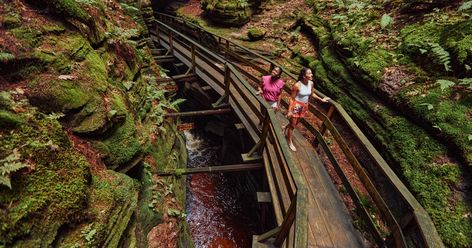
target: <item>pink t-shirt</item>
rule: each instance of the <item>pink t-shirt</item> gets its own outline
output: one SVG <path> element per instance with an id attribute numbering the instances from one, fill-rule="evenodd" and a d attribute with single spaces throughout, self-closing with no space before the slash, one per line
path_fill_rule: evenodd
<path id="1" fill-rule="evenodd" d="M 280 79 L 272 80 L 271 81 L 272 77 L 269 75 L 262 77 L 262 95 L 265 100 L 274 102 L 277 101 L 282 89 L 284 85 L 284 81 Z"/>

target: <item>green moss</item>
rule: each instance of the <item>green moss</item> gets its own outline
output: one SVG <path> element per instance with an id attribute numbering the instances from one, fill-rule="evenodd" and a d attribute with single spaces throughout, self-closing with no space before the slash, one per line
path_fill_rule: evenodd
<path id="1" fill-rule="evenodd" d="M 7 109 L 8 109 L 12 106 L 13 102 L 11 98 L 11 94 L 9 92 L 5 91 L 0 91 L 0 108 Z"/>
<path id="2" fill-rule="evenodd" d="M 74 35 L 69 35 L 59 40 L 57 46 L 61 48 L 61 49 L 65 49 L 66 53 L 72 60 L 77 61 L 83 61 L 86 57 L 93 49 L 88 42 L 88 41 L 78 34 L 72 34 Z"/>
<path id="3" fill-rule="evenodd" d="M 8 244 L 26 235 L 30 235 L 30 241 L 23 244 L 37 244 L 43 246 L 50 246 L 55 238 L 56 233 L 59 227 L 78 218 L 81 210 L 85 205 L 87 197 L 86 193 L 89 173 L 88 164 L 83 156 L 72 150 L 69 142 L 60 125 L 56 120 L 38 119 L 30 119 L 27 125 L 23 125 L 7 134 L 3 134 L 0 143 L 0 153 L 7 152 L 14 148 L 18 148 L 23 159 L 30 158 L 29 164 L 35 167 L 31 171 L 12 178 L 12 190 L 0 189 L 0 204 L 8 207 L 8 211 L 0 213 L 0 239 Z"/>
<path id="4" fill-rule="evenodd" d="M 130 222 L 131 216 L 135 211 L 137 207 L 138 197 L 138 186 L 137 182 L 126 175 L 109 170 L 102 171 L 97 175 L 92 176 L 92 181 L 90 187 L 90 195 L 89 202 L 85 210 L 88 214 L 87 222 L 75 227 L 71 227 L 68 232 L 63 234 L 61 238 L 61 247 L 117 247 L 116 243 L 118 243 L 124 231 Z M 87 240 L 86 235 L 90 235 L 93 239 Z"/>
<path id="5" fill-rule="evenodd" d="M 141 152 L 141 146 L 135 136 L 135 132 L 136 128 L 133 120 L 131 116 L 127 116 L 125 122 L 112 130 L 110 136 L 101 142 L 96 142 L 95 144 L 96 148 L 100 150 L 105 156 L 105 161 L 108 166 L 113 169 L 118 167 L 131 161 L 137 154 Z"/>
<path id="6" fill-rule="evenodd" d="M 15 127 L 23 123 L 24 121 L 17 115 L 9 111 L 7 111 L 0 109 L 0 127 Z"/>
<path id="7" fill-rule="evenodd" d="M 104 92 L 107 88 L 107 85 L 108 75 L 105 63 L 101 58 L 96 52 L 88 52 L 85 58 L 85 66 L 84 73 L 92 79 L 91 86 L 93 88 L 100 92 Z"/>
<path id="8" fill-rule="evenodd" d="M 49 112 L 65 112 L 82 107 L 90 100 L 90 96 L 83 91 L 80 87 L 73 82 L 66 80 L 44 79 L 39 78 L 29 83 L 29 87 L 31 87 L 32 91 L 29 96 L 29 98 L 32 104 L 39 107 L 44 111 Z"/>
<path id="9" fill-rule="evenodd" d="M 457 58 L 458 62 L 463 63 L 468 62 L 472 62 L 472 52 L 470 49 L 472 46 L 472 20 L 469 18 L 468 20 L 455 24 L 445 29 L 441 36 L 441 42 L 444 43 L 446 48 L 451 51 Z"/>
<path id="10" fill-rule="evenodd" d="M 40 1 L 51 6 L 58 13 L 59 13 L 65 16 L 65 17 L 69 17 L 74 18 L 82 22 L 87 23 L 91 18 L 91 17 L 87 12 L 85 9 L 83 9 L 78 1 L 70 0 L 56 0 L 48 1 L 42 0 Z"/>
<path id="11" fill-rule="evenodd" d="M 261 29 L 255 28 L 251 28 L 249 29 L 248 30 L 247 35 L 249 39 L 249 40 L 254 41 L 262 39 L 265 34 L 265 31 Z"/>
<path id="12" fill-rule="evenodd" d="M 86 105 L 74 118 L 73 123 L 74 127 L 72 130 L 77 133 L 82 134 L 93 133 L 98 133 L 105 132 L 109 126 L 107 115 L 107 110 L 101 98 L 95 97 L 86 104 Z"/>
<path id="13" fill-rule="evenodd" d="M 42 35 L 41 31 L 38 30 L 30 27 L 19 27 L 17 28 L 11 29 L 10 32 L 17 38 L 24 41 L 31 47 L 36 47 L 41 43 L 42 39 Z"/>
<path id="14" fill-rule="evenodd" d="M 19 27 L 21 24 L 21 18 L 19 14 L 14 12 L 9 13 L 7 12 L 8 14 L 4 16 L 3 15 L 2 23 L 5 27 L 10 29 L 13 28 Z"/>
<path id="15" fill-rule="evenodd" d="M 356 68 L 356 66 L 366 74 L 370 78 L 371 78 L 370 82 L 379 83 L 383 75 L 384 68 L 385 68 L 391 65 L 392 57 L 391 53 L 386 50 L 381 48 L 376 49 L 372 49 L 367 52 L 363 55 L 358 57 L 354 57 L 347 61 L 351 62 L 352 68 Z"/>

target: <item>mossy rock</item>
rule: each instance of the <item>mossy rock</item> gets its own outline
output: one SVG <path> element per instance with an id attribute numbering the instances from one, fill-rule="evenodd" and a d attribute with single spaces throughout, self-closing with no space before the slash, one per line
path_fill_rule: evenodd
<path id="1" fill-rule="evenodd" d="M 63 80 L 47 78 L 38 78 L 28 84 L 32 91 L 27 92 L 30 102 L 34 105 L 39 107 L 42 111 L 49 112 L 67 112 L 71 110 L 78 109 L 85 105 L 90 100 L 90 95 L 86 94 L 76 83 L 68 80 Z"/>
<path id="2" fill-rule="evenodd" d="M 29 28 L 31 27 L 19 27 L 10 30 L 11 34 L 15 37 L 25 42 L 28 46 L 33 48 L 39 46 L 43 39 L 42 33 L 40 30 Z"/>
<path id="3" fill-rule="evenodd" d="M 78 62 L 83 61 L 86 57 L 93 49 L 90 45 L 88 41 L 78 34 L 71 34 L 73 35 L 68 35 L 58 40 L 57 47 L 61 48 L 59 49 L 64 49 L 66 54 L 73 60 Z"/>
<path id="4" fill-rule="evenodd" d="M 72 124 L 75 127 L 72 129 L 75 133 L 82 134 L 99 134 L 104 133 L 115 124 L 120 123 L 125 119 L 128 112 L 124 100 L 121 95 L 113 92 L 109 104 L 105 104 L 104 100 L 98 96 L 96 96 L 91 100 L 87 104 L 79 113 L 75 115 Z"/>
<path id="5" fill-rule="evenodd" d="M 74 118 L 73 124 L 74 126 L 72 130 L 76 133 L 81 134 L 96 134 L 105 132 L 111 125 L 107 116 L 107 110 L 102 99 L 100 98 L 95 98 L 87 103 L 86 105 Z"/>
<path id="6" fill-rule="evenodd" d="M 255 41 L 259 40 L 263 38 L 266 32 L 266 31 L 261 29 L 255 28 L 251 28 L 250 30 L 249 28 L 247 35 L 250 41 Z"/>
<path id="7" fill-rule="evenodd" d="M 9 153 L 15 146 L 22 155 L 22 160 L 30 166 L 30 171 L 12 177 L 12 190 L 0 188 L 0 205 L 5 206 L 9 210 L 0 212 L 0 239 L 7 244 L 20 247 L 29 247 L 50 246 L 55 239 L 58 229 L 65 224 L 71 223 L 80 218 L 82 210 L 86 203 L 87 197 L 88 179 L 90 175 L 88 163 L 83 156 L 72 149 L 70 143 L 61 126 L 56 120 L 50 120 L 46 118 L 36 119 L 32 116 L 28 121 L 28 125 L 22 125 L 17 128 L 6 133 L 2 133 L 2 138 L 0 142 L 0 154 Z M 23 239 L 26 235 L 29 239 Z M 41 116 L 38 112 L 36 116 Z"/>
<path id="8" fill-rule="evenodd" d="M 240 4 L 236 1 L 202 1 L 202 7 L 204 11 L 208 12 L 208 17 L 214 22 L 221 25 L 228 26 L 234 26 L 238 27 L 243 25 L 249 21 L 252 14 L 252 10 L 247 2 Z"/>
<path id="9" fill-rule="evenodd" d="M 107 137 L 102 141 L 95 142 L 94 145 L 104 156 L 104 160 L 108 167 L 112 169 L 115 169 L 132 161 L 135 156 L 139 155 L 142 151 L 141 146 L 136 137 L 135 133 L 136 127 L 133 120 L 131 115 L 128 115 L 124 123 L 117 125 L 112 129 L 108 131 Z"/>
<path id="10" fill-rule="evenodd" d="M 138 200 L 139 184 L 133 179 L 124 174 L 118 173 L 111 170 L 106 170 L 92 177 L 92 182 L 90 188 L 90 199 L 87 207 L 85 211 L 88 212 L 88 221 L 67 230 L 60 239 L 60 247 L 117 247 L 124 235 L 129 225 L 133 225 L 133 216 L 137 208 Z"/>
<path id="11" fill-rule="evenodd" d="M 472 49 L 470 49 L 472 46 L 472 19 L 469 18 L 468 20 L 460 22 L 449 27 L 445 29 L 441 36 L 441 42 L 447 50 L 451 51 L 452 56 L 457 60 L 456 64 L 460 67 L 467 65 L 472 66 Z M 460 68 L 464 71 L 468 71 L 466 69 Z"/>
<path id="12" fill-rule="evenodd" d="M 107 88 L 108 84 L 108 74 L 106 65 L 104 61 L 101 57 L 97 52 L 90 52 L 85 56 L 85 60 L 84 62 L 85 68 L 82 72 L 85 74 L 84 77 L 89 77 L 91 81 L 89 86 L 99 92 L 105 92 Z"/>

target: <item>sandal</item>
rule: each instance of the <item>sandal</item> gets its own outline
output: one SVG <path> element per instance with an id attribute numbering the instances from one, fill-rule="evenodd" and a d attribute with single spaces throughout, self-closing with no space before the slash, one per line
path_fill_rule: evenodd
<path id="1" fill-rule="evenodd" d="M 293 145 L 294 144 L 290 142 L 289 144 L 289 148 L 293 151 L 295 151 L 293 152 L 297 151 L 296 147 Z"/>

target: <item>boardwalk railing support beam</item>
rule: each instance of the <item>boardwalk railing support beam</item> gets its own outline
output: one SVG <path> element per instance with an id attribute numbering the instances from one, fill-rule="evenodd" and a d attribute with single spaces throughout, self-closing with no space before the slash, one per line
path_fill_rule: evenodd
<path id="1" fill-rule="evenodd" d="M 270 120 L 269 116 L 266 110 L 262 131 L 260 138 L 258 143 L 257 143 L 252 147 L 248 153 L 242 154 L 242 158 L 245 162 L 257 160 L 263 158 L 259 155 L 262 154 L 269 130 Z M 257 155 L 253 155 L 256 153 L 257 151 Z M 272 109 L 268 111 L 273 111 Z"/>
<path id="2" fill-rule="evenodd" d="M 227 64 L 225 62 L 225 67 L 224 84 L 225 88 L 224 90 L 224 94 L 214 103 L 211 105 L 215 108 L 221 107 L 221 105 L 227 105 L 229 102 L 230 75 L 230 70 Z"/>
<path id="3" fill-rule="evenodd" d="M 222 108 L 224 109 L 215 109 L 198 111 L 180 112 L 173 113 L 169 113 L 165 114 L 165 117 L 179 117 L 198 116 L 217 115 L 229 113 L 231 112 L 231 109 L 227 108 Z"/>

